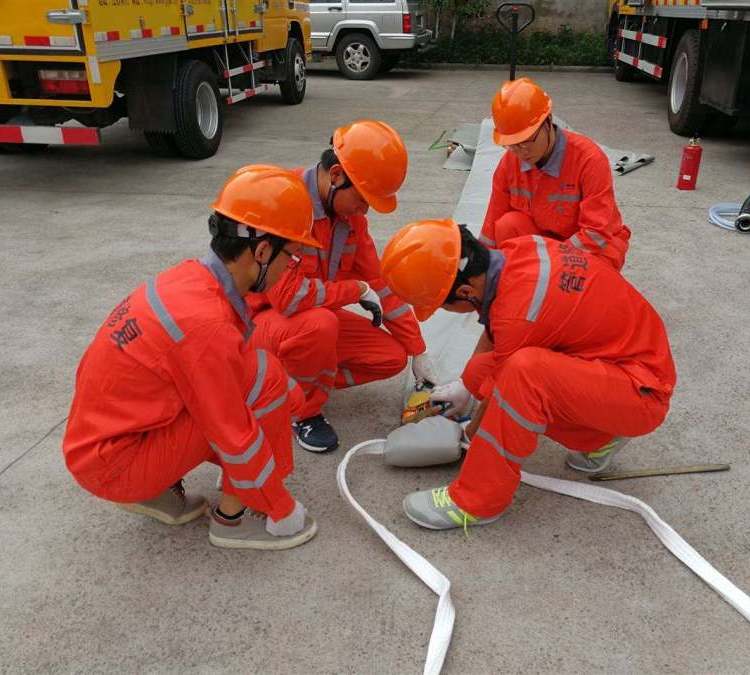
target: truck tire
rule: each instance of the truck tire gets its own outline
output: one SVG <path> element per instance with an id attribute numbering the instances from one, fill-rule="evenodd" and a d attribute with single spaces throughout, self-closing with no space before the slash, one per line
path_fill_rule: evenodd
<path id="1" fill-rule="evenodd" d="M 708 107 L 699 102 L 702 73 L 702 57 L 699 30 L 689 29 L 682 36 L 673 55 L 668 88 L 668 119 L 671 130 L 680 136 L 690 136 L 703 130 L 708 114 Z"/>
<path id="2" fill-rule="evenodd" d="M 174 96 L 176 131 L 174 138 L 176 147 L 183 156 L 192 159 L 204 159 L 215 155 L 220 143 L 223 127 L 223 109 L 215 73 L 203 61 L 191 60 L 182 63 L 178 71 Z"/>
<path id="3" fill-rule="evenodd" d="M 379 73 L 385 73 L 390 71 L 397 66 L 401 58 L 400 52 L 392 53 L 385 52 L 382 56 L 381 64 Z"/>
<path id="4" fill-rule="evenodd" d="M 620 82 L 631 82 L 635 80 L 637 75 L 637 69 L 617 59 L 614 63 L 614 71 L 615 79 Z"/>
<path id="5" fill-rule="evenodd" d="M 380 49 L 370 35 L 362 33 L 351 33 L 343 37 L 338 44 L 336 50 L 336 57 L 338 68 L 343 75 L 349 79 L 356 80 L 369 80 L 374 78 L 380 70 L 382 58 Z"/>
<path id="6" fill-rule="evenodd" d="M 287 43 L 286 50 L 286 76 L 284 80 L 279 83 L 282 99 L 285 104 L 294 105 L 300 104 L 304 99 L 306 90 L 306 64 L 304 51 L 300 43 L 296 38 L 290 37 Z"/>
<path id="7" fill-rule="evenodd" d="M 144 134 L 145 139 L 153 152 L 158 156 L 163 157 L 172 157 L 179 156 L 180 152 L 176 144 L 174 134 L 170 133 L 145 131 Z"/>

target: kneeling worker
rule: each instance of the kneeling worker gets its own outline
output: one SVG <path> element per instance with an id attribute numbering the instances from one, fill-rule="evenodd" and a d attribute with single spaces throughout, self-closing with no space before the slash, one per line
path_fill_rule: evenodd
<path id="1" fill-rule="evenodd" d="M 382 267 L 385 280 L 394 291 L 413 305 L 418 319 L 425 320 L 440 306 L 453 313 L 477 312 L 486 330 L 460 380 L 437 389 L 432 399 L 448 401 L 458 413 L 473 395 L 481 402 L 465 433 L 472 440 L 458 477 L 448 486 L 411 494 L 403 501 L 407 517 L 425 528 L 446 529 L 493 522 L 508 507 L 519 484 L 522 462 L 535 451 L 540 433 L 568 448 L 567 464 L 585 473 L 602 471 L 628 438 L 650 433 L 665 420 L 676 377 L 667 335 L 660 316 L 633 286 L 602 258 L 566 243 L 534 235 L 509 240 L 497 250 L 488 250 L 466 229 L 449 220 L 413 222 L 394 236 L 383 253 Z"/>
<path id="2" fill-rule="evenodd" d="M 597 144 L 583 135 L 562 129 L 553 123 L 551 99 L 541 88 L 527 77 L 505 83 L 493 99 L 494 141 L 507 149 L 494 172 L 491 196 L 479 241 L 494 249 L 512 237 L 536 234 L 567 241 L 572 247 L 589 251 L 606 259 L 618 270 L 623 266 L 631 232 L 624 224 L 616 202 L 609 160 Z"/>
<path id="3" fill-rule="evenodd" d="M 303 182 L 292 173 L 274 166 L 247 166 L 228 180 L 213 206 L 211 251 L 201 260 L 187 260 L 159 274 L 126 297 L 107 318 L 84 355 L 77 372 L 76 390 L 62 447 L 67 467 L 81 486 L 102 499 L 118 503 L 123 508 L 176 526 L 198 518 L 207 510 L 205 497 L 186 495 L 181 483 L 184 475 L 205 461 L 223 467 L 223 495 L 210 517 L 209 538 L 214 545 L 230 548 L 283 549 L 303 544 L 315 535 L 317 524 L 287 490 L 283 481 L 292 471 L 291 411 L 303 403 L 303 394 L 272 355 L 249 347 L 253 327 L 242 296 L 250 290 L 261 291 L 276 283 L 301 245 L 319 246 L 311 236 L 312 206 Z"/>
<path id="4" fill-rule="evenodd" d="M 291 376 L 302 386 L 306 399 L 293 430 L 300 447 L 315 453 L 337 449 L 339 441 L 335 430 L 321 412 L 331 390 L 393 377 L 403 370 L 410 355 L 415 379 L 436 382 L 418 323 L 410 307 L 387 287 L 380 275 L 380 261 L 365 217 L 370 207 L 388 214 L 397 208 L 397 195 L 407 172 L 407 151 L 399 134 L 387 124 L 373 120 L 360 120 L 335 130 L 331 147 L 323 152 L 320 163 L 299 171 L 314 205 L 313 235 L 324 248 L 302 247 L 301 263 L 267 293 L 250 293 L 247 298 L 257 326 L 252 343 L 277 355 Z M 342 308 L 357 302 L 374 314 L 372 320 Z"/>

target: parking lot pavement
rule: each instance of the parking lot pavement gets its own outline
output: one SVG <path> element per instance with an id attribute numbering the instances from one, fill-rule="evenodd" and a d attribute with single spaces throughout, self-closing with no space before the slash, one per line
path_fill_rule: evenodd
<path id="1" fill-rule="evenodd" d="M 350 82 L 329 71 L 313 72 L 304 104 L 285 108 L 273 94 L 228 109 L 223 143 L 216 157 L 200 162 L 154 158 L 143 140 L 122 124 L 104 131 L 101 148 L 54 148 L 37 155 L 0 155 L 0 211 L 2 215 L 0 359 L 0 470 L 53 429 L 52 433 L 0 477 L 0 665 L 2 671 L 338 673 L 415 673 L 421 668 L 433 621 L 435 597 L 380 543 L 338 496 L 334 471 L 346 448 L 393 428 L 400 409 L 402 383 L 399 378 L 336 394 L 325 411 L 342 436 L 342 450 L 323 457 L 299 451 L 292 488 L 320 522 L 319 537 L 302 548 L 283 553 L 244 553 L 211 548 L 204 521 L 173 529 L 116 510 L 79 490 L 64 468 L 59 447 L 77 361 L 102 319 L 123 296 L 149 276 L 185 257 L 201 256 L 207 245 L 207 208 L 224 179 L 241 164 L 260 162 L 297 166 L 314 162 L 336 126 L 362 116 L 386 119 L 404 135 L 410 154 L 410 171 L 396 214 L 371 216 L 371 230 L 379 247 L 402 224 L 419 217 L 451 215 L 466 174 L 441 170 L 445 150 L 427 150 L 441 131 L 485 117 L 502 72 L 397 71 L 374 82 Z M 637 516 L 523 487 L 506 517 L 480 531 L 441 533 L 419 530 L 403 517 L 399 503 L 406 492 L 443 483 L 456 471 L 451 467 L 400 472 L 364 457 L 351 468 L 351 489 L 369 511 L 452 579 L 457 621 L 446 672 L 744 672 L 750 659 L 746 621 L 664 550 Z M 686 193 L 673 189 L 684 142 L 667 130 L 664 93 L 658 85 L 617 83 L 610 74 L 535 73 L 554 99 L 556 112 L 577 129 L 610 146 L 655 154 L 656 163 L 615 181 L 624 216 L 634 233 L 625 273 L 661 312 L 670 331 L 680 379 L 669 419 L 655 434 L 633 441 L 617 464 L 623 468 L 713 462 L 731 462 L 729 473 L 644 479 L 613 486 L 644 500 L 737 585 L 750 589 L 750 533 L 747 527 L 750 419 L 748 338 L 750 319 L 750 238 L 708 225 L 705 211 L 716 201 L 742 201 L 750 190 L 747 135 L 706 140 L 698 191 Z M 545 439 L 527 470 L 568 477 L 561 449 Z M 215 470 L 201 468 L 187 478 L 187 487 L 215 497 Z"/>

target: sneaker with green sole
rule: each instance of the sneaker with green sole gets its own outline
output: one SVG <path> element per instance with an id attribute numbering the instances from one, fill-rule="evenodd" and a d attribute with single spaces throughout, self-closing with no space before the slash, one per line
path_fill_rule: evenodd
<path id="1" fill-rule="evenodd" d="M 403 506 L 406 516 L 416 524 L 428 529 L 443 530 L 458 528 L 466 529 L 471 526 L 488 524 L 499 519 L 501 514 L 488 518 L 480 518 L 473 516 L 455 505 L 448 492 L 448 485 L 428 490 L 416 492 L 407 495 L 403 501 Z"/>
<path id="2" fill-rule="evenodd" d="M 304 528 L 294 535 L 284 536 L 274 536 L 266 531 L 266 515 L 248 510 L 239 520 L 227 520 L 218 515 L 214 508 L 212 512 L 209 527 L 209 540 L 212 545 L 223 548 L 235 549 L 282 550 L 297 547 L 311 540 L 317 532 L 317 525 L 315 520 L 306 514 Z"/>
<path id="3" fill-rule="evenodd" d="M 588 453 L 568 451 L 566 458 L 566 463 L 568 467 L 581 472 L 592 474 L 599 473 L 607 469 L 613 458 L 631 439 L 627 437 L 615 437 L 614 439 L 597 451 Z"/>
<path id="4" fill-rule="evenodd" d="M 201 495 L 186 495 L 182 479 L 154 499 L 134 503 L 117 503 L 119 508 L 128 512 L 146 516 L 168 525 L 182 525 L 201 517 L 206 511 L 208 504 L 206 499 Z"/>

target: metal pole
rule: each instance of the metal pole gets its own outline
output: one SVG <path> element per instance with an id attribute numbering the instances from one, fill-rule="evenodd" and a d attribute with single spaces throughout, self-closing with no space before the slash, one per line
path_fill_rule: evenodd
<path id="1" fill-rule="evenodd" d="M 511 32 L 510 55 L 510 81 L 514 80 L 516 75 L 517 47 L 518 21 L 518 10 L 516 7 L 512 7 L 511 12 Z"/>

